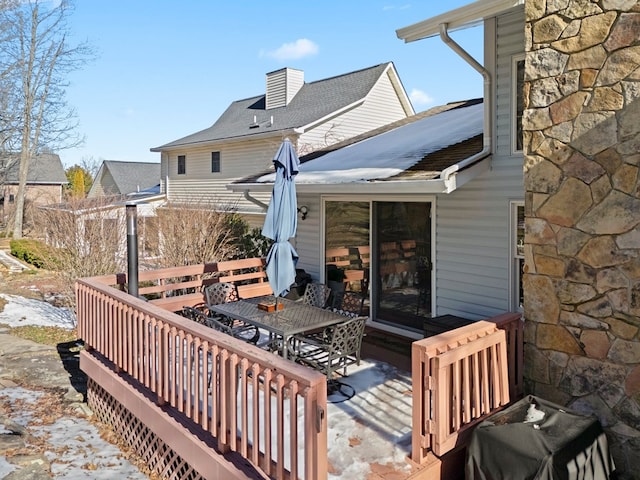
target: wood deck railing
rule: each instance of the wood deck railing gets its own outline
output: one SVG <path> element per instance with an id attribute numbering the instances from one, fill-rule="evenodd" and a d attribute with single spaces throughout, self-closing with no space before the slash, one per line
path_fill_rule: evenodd
<path id="1" fill-rule="evenodd" d="M 146 302 L 125 293 L 126 276 L 121 274 L 79 280 L 76 284 L 78 331 L 86 346 L 85 356 L 103 357 L 111 363 L 114 375 L 123 375 L 153 394 L 156 404 L 177 411 L 217 442 L 218 450 L 237 452 L 268 477 L 280 479 L 327 479 L 327 459 L 326 378 L 322 375 L 172 313 L 184 306 L 203 302 L 202 287 L 216 281 L 233 281 L 245 286 L 244 297 L 262 294 L 266 280 L 260 258 L 237 261 L 156 270 L 139 274 L 139 280 L 147 284 L 138 291 L 153 298 Z M 413 414 L 411 463 L 420 466 L 433 454 L 440 456 L 464 443 L 472 426 L 523 394 L 523 322 L 520 314 L 508 313 L 415 342 L 412 346 Z M 253 270 L 245 268 L 251 262 Z"/>
<path id="2" fill-rule="evenodd" d="M 411 461 L 419 465 L 425 463 L 430 453 L 440 456 L 462 444 L 468 430 L 482 419 L 506 405 L 510 400 L 510 390 L 515 395 L 523 385 L 516 372 L 522 372 L 521 346 L 515 347 L 522 338 L 520 314 L 506 314 L 487 321 L 482 321 L 412 343 L 413 422 Z M 507 330 L 514 344 L 507 344 Z"/>
<path id="3" fill-rule="evenodd" d="M 122 282 L 114 275 L 77 280 L 76 287 L 78 333 L 85 343 L 84 356 L 100 357 L 113 367 L 113 375 L 126 376 L 128 381 L 149 392 L 158 406 L 178 412 L 216 441 L 219 450 L 237 452 L 270 478 L 285 479 L 296 478 L 327 479 L 327 461 L 326 378 L 321 374 L 179 316 L 151 303 L 134 297 L 113 287 Z M 179 453 L 189 462 L 189 450 Z"/>

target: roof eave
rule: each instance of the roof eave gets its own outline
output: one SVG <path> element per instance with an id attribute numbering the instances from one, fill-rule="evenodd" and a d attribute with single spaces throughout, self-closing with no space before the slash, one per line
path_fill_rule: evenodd
<path id="1" fill-rule="evenodd" d="M 452 31 L 472 27 L 482 23 L 483 19 L 492 17 L 516 6 L 524 4 L 524 0 L 479 0 L 475 2 L 441 14 L 411 25 L 396 30 L 397 37 L 407 43 L 439 35 L 440 25 L 447 24 L 449 31 Z"/>
<path id="2" fill-rule="evenodd" d="M 274 130 L 267 132 L 249 134 L 219 139 L 190 142 L 177 145 L 155 147 L 150 149 L 151 152 L 162 152 L 183 150 L 187 148 L 212 146 L 233 143 L 243 142 L 249 139 L 260 139 L 272 137 L 284 138 L 285 136 L 298 134 L 297 128 L 290 127 L 285 129 L 278 130 Z"/>
<path id="3" fill-rule="evenodd" d="M 491 158 L 489 154 L 466 168 L 455 173 L 447 180 L 439 178 L 426 180 L 391 180 L 354 182 L 330 184 L 322 183 L 310 184 L 296 183 L 296 192 L 304 194 L 416 194 L 446 194 L 451 193 L 478 176 L 490 169 Z M 270 192 L 273 188 L 273 183 L 236 183 L 227 185 L 227 189 L 236 192 Z"/>

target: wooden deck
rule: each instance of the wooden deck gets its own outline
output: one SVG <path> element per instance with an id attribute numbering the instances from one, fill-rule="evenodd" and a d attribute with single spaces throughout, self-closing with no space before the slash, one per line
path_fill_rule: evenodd
<path id="1" fill-rule="evenodd" d="M 217 279 L 203 274 L 220 268 L 200 265 L 150 273 L 147 288 L 162 287 L 159 298 L 172 298 L 165 302 L 146 302 L 121 291 L 127 279 L 121 274 L 77 281 L 78 331 L 86 346 L 80 364 L 89 376 L 90 399 L 136 449 L 143 447 L 165 479 L 247 478 L 247 469 L 252 472 L 248 478 L 328 479 L 327 436 L 327 397 L 325 376 L 188 320 L 164 309 L 196 300 L 205 282 Z M 447 459 L 459 454 L 464 445 L 464 431 L 503 405 L 521 389 L 522 326 L 519 314 L 508 314 L 412 343 L 412 427 L 411 468 L 401 473 L 408 478 L 453 478 Z"/>

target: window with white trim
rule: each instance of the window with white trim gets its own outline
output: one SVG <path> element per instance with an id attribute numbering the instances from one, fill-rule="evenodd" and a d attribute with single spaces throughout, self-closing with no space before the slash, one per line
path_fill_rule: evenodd
<path id="1" fill-rule="evenodd" d="M 513 311 L 522 311 L 523 307 L 523 292 L 522 279 L 525 261 L 524 250 L 525 225 L 524 202 L 520 201 L 513 201 L 511 204 L 511 272 L 512 282 L 511 307 Z"/>
<path id="2" fill-rule="evenodd" d="M 523 55 L 513 56 L 512 65 L 512 142 L 512 153 L 520 153 L 523 149 L 523 132 L 522 121 L 524 106 L 524 96 L 523 92 L 524 86 L 524 78 L 525 60 Z"/>
<path id="3" fill-rule="evenodd" d="M 177 173 L 178 175 L 182 175 L 186 174 L 186 155 L 178 155 L 177 160 Z"/>

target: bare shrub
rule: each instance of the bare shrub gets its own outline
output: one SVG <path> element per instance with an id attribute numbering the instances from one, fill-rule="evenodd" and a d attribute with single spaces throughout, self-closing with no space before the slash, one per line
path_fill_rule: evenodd
<path id="1" fill-rule="evenodd" d="M 155 225 L 158 230 L 159 246 L 160 254 L 157 259 L 157 267 L 165 267 L 215 262 L 234 258 L 239 254 L 241 245 L 240 240 L 248 228 L 244 221 L 228 207 L 221 208 L 220 204 L 203 200 L 199 200 L 186 203 L 168 203 L 164 206 L 156 210 L 157 218 Z"/>
<path id="2" fill-rule="evenodd" d="M 91 201 L 71 198 L 67 204 L 38 209 L 34 219 L 38 226 L 37 230 L 43 235 L 43 239 L 52 249 L 46 268 L 59 271 L 64 278 L 70 292 L 77 278 L 116 273 L 124 269 L 126 242 L 126 227 L 124 219 L 124 207 L 115 207 L 108 204 L 106 199 L 91 199 Z"/>

